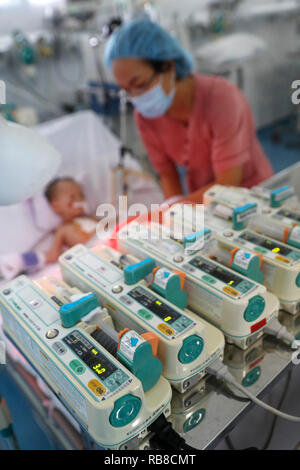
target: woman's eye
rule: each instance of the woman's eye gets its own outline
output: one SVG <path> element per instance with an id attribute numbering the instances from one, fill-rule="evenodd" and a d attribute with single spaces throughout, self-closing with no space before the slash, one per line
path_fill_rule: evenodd
<path id="1" fill-rule="evenodd" d="M 142 84 L 138 84 L 134 85 L 134 87 L 133 88 L 137 90 L 143 89 L 145 86 L 145 85 L 143 82 Z"/>

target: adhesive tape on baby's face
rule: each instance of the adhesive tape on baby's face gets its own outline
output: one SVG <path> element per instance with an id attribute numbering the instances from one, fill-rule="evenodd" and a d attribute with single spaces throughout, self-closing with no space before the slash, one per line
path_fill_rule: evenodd
<path id="1" fill-rule="evenodd" d="M 72 203 L 72 208 L 76 209 L 80 209 L 81 207 L 86 214 L 88 211 L 88 205 L 86 201 L 79 201 L 81 202 L 76 202 Z"/>

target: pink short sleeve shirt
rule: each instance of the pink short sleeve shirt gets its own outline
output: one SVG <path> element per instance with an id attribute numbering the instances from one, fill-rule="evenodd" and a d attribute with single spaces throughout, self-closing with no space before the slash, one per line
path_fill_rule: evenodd
<path id="1" fill-rule="evenodd" d="M 251 187 L 272 176 L 273 172 L 270 164 L 257 139 L 251 110 L 247 101 L 239 89 L 223 77 L 195 75 L 196 85 L 195 90 L 194 105 L 188 126 L 172 119 L 165 115 L 156 119 L 146 119 L 136 111 L 135 115 L 138 128 L 153 167 L 159 173 L 168 171 L 175 163 L 184 166 L 187 171 L 187 181 L 189 189 L 192 192 L 214 181 L 218 173 L 242 165 L 243 169 L 243 177 L 241 185 L 245 187 Z"/>

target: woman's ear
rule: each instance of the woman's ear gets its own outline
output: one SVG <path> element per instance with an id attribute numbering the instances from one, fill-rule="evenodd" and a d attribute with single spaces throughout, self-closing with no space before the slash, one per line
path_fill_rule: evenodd
<path id="1" fill-rule="evenodd" d="M 175 71 L 175 64 L 174 60 L 169 60 L 171 61 L 167 61 L 164 63 L 164 67 L 163 72 L 168 72 L 173 71 L 171 72 Z"/>
<path id="2" fill-rule="evenodd" d="M 175 62 L 176 61 L 172 60 L 170 62 L 170 69 L 175 72 L 176 71 Z"/>

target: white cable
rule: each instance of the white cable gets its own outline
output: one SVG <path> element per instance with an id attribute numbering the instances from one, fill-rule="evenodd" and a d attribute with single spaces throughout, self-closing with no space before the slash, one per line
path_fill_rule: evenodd
<path id="1" fill-rule="evenodd" d="M 279 340 L 281 340 L 289 345 L 294 350 L 298 349 L 298 342 L 296 341 L 294 336 L 290 333 L 288 331 L 285 326 L 284 326 L 279 322 L 277 318 L 274 318 L 266 325 L 264 330 L 265 334 L 270 335 L 275 337 Z"/>
<path id="2" fill-rule="evenodd" d="M 224 365 L 220 360 L 216 360 L 214 363 L 207 368 L 207 372 L 211 375 L 215 376 L 215 377 L 224 381 L 234 386 L 245 395 L 252 401 L 266 410 L 284 419 L 291 421 L 300 423 L 300 417 L 298 417 L 284 413 L 278 410 L 258 399 L 255 395 L 250 392 L 236 381 L 234 377 L 229 373 L 227 366 Z"/>

